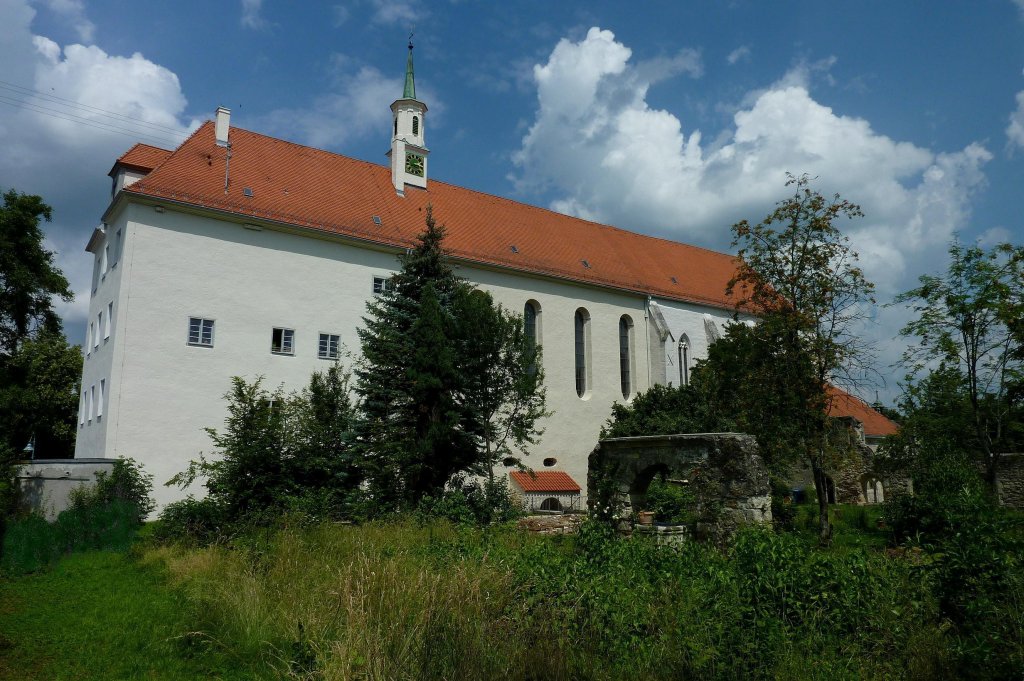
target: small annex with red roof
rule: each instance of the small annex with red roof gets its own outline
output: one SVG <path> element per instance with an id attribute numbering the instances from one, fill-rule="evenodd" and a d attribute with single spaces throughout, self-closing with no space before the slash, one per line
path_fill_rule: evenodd
<path id="1" fill-rule="evenodd" d="M 516 470 L 509 474 L 512 492 L 519 500 L 525 510 L 532 511 L 559 511 L 576 510 L 580 508 L 581 487 L 568 473 L 561 471 L 524 471 Z"/>

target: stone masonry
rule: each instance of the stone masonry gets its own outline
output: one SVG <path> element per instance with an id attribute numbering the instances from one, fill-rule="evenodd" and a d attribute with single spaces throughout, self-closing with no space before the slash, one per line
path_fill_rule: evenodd
<path id="1" fill-rule="evenodd" d="M 656 476 L 688 485 L 696 498 L 697 521 L 693 530 L 696 537 L 720 541 L 732 534 L 740 525 L 751 523 L 770 523 L 772 518 L 768 471 L 759 455 L 756 441 L 752 436 L 738 433 L 702 433 L 602 439 L 589 457 L 588 483 L 590 512 L 599 516 L 613 508 L 626 524 L 642 506 L 647 487 Z"/>

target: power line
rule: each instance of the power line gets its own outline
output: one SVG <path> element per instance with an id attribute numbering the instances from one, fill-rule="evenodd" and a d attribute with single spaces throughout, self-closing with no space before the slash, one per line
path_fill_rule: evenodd
<path id="1" fill-rule="evenodd" d="M 55 95 L 5 81 L 0 80 L 0 88 L 10 90 L 21 96 L 33 96 L 46 99 L 56 105 L 74 109 L 80 109 L 121 119 L 132 124 L 153 128 L 160 131 L 180 136 L 185 136 L 174 128 L 154 123 L 139 120 L 131 116 L 78 102 Z"/>
<path id="2" fill-rule="evenodd" d="M 122 128 L 100 121 L 92 121 L 64 112 L 56 112 L 44 109 L 26 102 L 18 100 L 9 100 L 0 94 L 0 103 L 7 104 L 16 108 L 21 108 L 54 118 L 117 134 L 128 136 L 136 139 L 144 138 L 164 144 L 171 142 L 175 143 L 180 140 L 174 140 L 168 137 L 163 137 L 139 131 Z M 67 116 L 75 116 L 70 118 Z"/>

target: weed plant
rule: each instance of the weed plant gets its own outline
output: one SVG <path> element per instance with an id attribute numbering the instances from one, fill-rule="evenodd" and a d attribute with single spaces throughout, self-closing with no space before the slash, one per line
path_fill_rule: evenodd
<path id="1" fill-rule="evenodd" d="M 199 549 L 167 546 L 150 550 L 148 559 L 163 562 L 197 615 L 194 629 L 229 646 L 231 655 L 254 660 L 284 676 L 332 679 L 586 679 L 885 678 L 950 679 L 957 676 L 958 640 L 943 623 L 938 602 L 918 565 L 904 557 L 854 547 L 822 552 L 801 536 L 756 529 L 744 530 L 726 552 L 694 541 L 666 548 L 644 538 L 621 539 L 601 525 L 587 523 L 576 537 L 537 537 L 501 525 L 486 528 L 410 521 L 352 526 L 295 524 L 248 539 Z"/>

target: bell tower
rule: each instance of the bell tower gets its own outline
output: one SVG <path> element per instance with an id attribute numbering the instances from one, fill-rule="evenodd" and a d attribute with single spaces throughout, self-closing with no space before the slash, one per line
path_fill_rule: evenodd
<path id="1" fill-rule="evenodd" d="M 405 196 L 406 185 L 425 189 L 427 185 L 428 159 L 429 151 L 425 145 L 425 115 L 428 106 L 416 99 L 413 60 L 413 46 L 410 35 L 404 90 L 401 98 L 392 103 L 391 108 L 393 113 L 391 149 L 386 153 L 390 160 L 393 182 L 398 196 Z"/>

